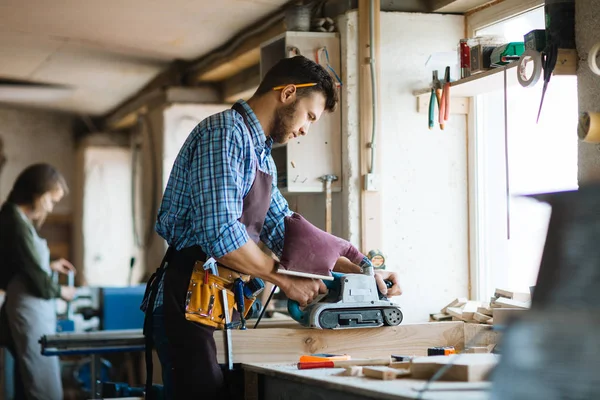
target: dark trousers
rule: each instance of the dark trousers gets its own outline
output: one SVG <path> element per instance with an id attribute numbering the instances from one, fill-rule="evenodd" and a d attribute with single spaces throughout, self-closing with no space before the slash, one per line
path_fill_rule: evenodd
<path id="1" fill-rule="evenodd" d="M 235 393 L 243 393 L 243 386 L 235 383 L 224 374 L 217 360 L 216 344 L 213 337 L 214 328 L 188 321 L 185 317 L 185 299 L 193 267 L 197 260 L 204 261 L 206 257 L 199 248 L 193 247 L 174 252 L 165 271 L 163 303 L 162 310 L 158 307 L 154 315 L 153 331 L 155 343 L 163 369 L 163 380 L 170 387 L 171 397 L 167 394 L 168 399 L 228 399 L 239 398 Z"/>

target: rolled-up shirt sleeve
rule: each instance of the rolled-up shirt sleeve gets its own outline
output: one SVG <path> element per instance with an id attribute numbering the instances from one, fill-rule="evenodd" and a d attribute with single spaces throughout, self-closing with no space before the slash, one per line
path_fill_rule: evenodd
<path id="1" fill-rule="evenodd" d="M 198 242 L 206 254 L 215 258 L 220 258 L 244 245 L 249 239 L 245 226 L 237 220 L 242 216 L 243 207 L 244 185 L 244 173 L 245 163 L 250 162 L 251 158 L 245 152 L 244 138 L 240 130 L 214 129 L 205 133 L 201 143 L 191 155 L 189 172 L 190 176 L 191 199 L 193 214 L 191 222 L 193 226 L 192 230 L 198 237 Z"/>
<path id="2" fill-rule="evenodd" d="M 283 196 L 277 186 L 277 174 L 272 157 L 269 162 L 273 171 L 273 181 L 272 185 L 270 206 L 268 210 L 260 236 L 261 240 L 277 257 L 281 257 L 283 250 L 285 231 L 285 217 L 293 214 L 289 207 L 288 202 Z"/>

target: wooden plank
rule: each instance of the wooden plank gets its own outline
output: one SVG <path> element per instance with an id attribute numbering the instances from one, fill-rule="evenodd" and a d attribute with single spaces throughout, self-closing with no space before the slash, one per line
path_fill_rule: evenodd
<path id="1" fill-rule="evenodd" d="M 476 321 L 483 323 L 487 322 L 488 320 L 492 318 L 491 316 L 477 312 L 475 312 L 473 316 L 473 319 Z"/>
<path id="2" fill-rule="evenodd" d="M 544 5 L 545 1 L 543 0 L 504 0 L 490 7 L 482 9 L 467 16 L 466 20 L 467 28 L 467 35 L 471 37 L 475 36 L 476 31 L 496 23 L 526 12 Z"/>
<path id="3" fill-rule="evenodd" d="M 216 52 L 205 58 L 211 57 L 211 61 L 204 61 L 202 65 L 198 65 L 194 67 L 194 71 L 188 74 L 185 78 L 185 82 L 191 84 L 195 84 L 200 81 L 219 81 L 228 78 L 245 69 L 259 62 L 260 58 L 260 44 L 287 31 L 283 21 L 275 24 L 259 34 L 255 35 L 240 43 L 230 54 L 219 57 Z"/>
<path id="4" fill-rule="evenodd" d="M 450 106 L 451 114 L 464 115 L 469 114 L 470 102 L 469 104 L 470 99 L 467 97 L 458 97 L 452 96 L 450 101 L 451 105 Z M 429 112 L 430 93 L 426 93 L 417 96 L 417 112 L 424 114 L 428 114 Z M 437 110 L 435 113 L 436 122 L 437 120 Z"/>
<path id="5" fill-rule="evenodd" d="M 485 347 L 491 345 L 495 345 L 499 343 L 500 337 L 500 332 L 493 330 L 492 326 L 481 324 L 471 324 L 464 324 L 464 334 L 465 346 L 472 347 Z"/>
<path id="6" fill-rule="evenodd" d="M 459 298 L 457 298 L 452 301 L 444 307 L 442 308 L 441 313 L 447 313 L 447 309 L 450 307 L 461 307 L 467 303 L 468 299 L 463 297 Z"/>
<path id="7" fill-rule="evenodd" d="M 461 79 L 451 82 L 450 94 L 452 98 L 467 98 L 472 97 L 492 91 L 499 91 L 504 89 L 504 76 L 503 72 L 507 69 L 507 87 L 513 87 L 519 85 L 517 76 L 517 72 L 515 68 L 519 62 L 513 62 L 504 66 L 495 68 Z M 429 96 L 430 92 L 430 88 L 425 89 L 419 89 L 412 92 L 415 96 L 420 97 L 424 95 Z M 468 108 L 471 104 L 465 104 Z"/>
<path id="8" fill-rule="evenodd" d="M 464 13 L 468 11 L 481 6 L 485 4 L 490 2 L 490 0 L 433 0 L 432 5 L 432 11 L 440 13 Z"/>
<path id="9" fill-rule="evenodd" d="M 427 355 L 427 348 L 437 346 L 453 346 L 458 349 L 464 348 L 464 322 L 433 322 L 420 324 L 408 324 L 395 327 L 385 327 L 369 329 L 323 330 L 303 328 L 281 328 L 236 330 L 232 331 L 233 354 L 234 362 L 239 363 L 298 362 L 300 355 L 314 353 L 348 354 L 355 358 L 369 358 L 388 357 L 392 354 L 401 354 L 421 356 Z M 214 335 L 217 347 L 217 355 L 220 363 L 225 363 L 223 331 L 216 331 Z"/>
<path id="10" fill-rule="evenodd" d="M 392 368 L 384 366 L 372 366 L 370 367 L 363 367 L 362 370 L 363 375 L 369 378 L 384 380 L 391 380 L 403 377 L 406 377 L 410 375 L 410 370 L 406 369 L 400 369 Z"/>
<path id="11" fill-rule="evenodd" d="M 529 303 L 500 297 L 494 303 L 494 305 L 499 306 L 503 308 L 510 308 L 529 309 L 530 305 Z"/>
<path id="12" fill-rule="evenodd" d="M 479 382 L 486 380 L 489 373 L 493 367 L 497 364 L 499 357 L 493 354 L 466 354 L 462 355 L 438 356 L 422 357 L 413 359 L 411 365 L 411 377 L 415 379 L 429 379 L 440 369 L 449 363 L 454 364 L 438 379 L 445 381 Z"/>
<path id="13" fill-rule="evenodd" d="M 359 89 L 360 99 L 359 110 L 361 177 L 362 182 L 361 201 L 361 249 L 365 253 L 372 249 L 381 248 L 383 231 L 381 187 L 379 183 L 376 191 L 366 191 L 365 184 L 366 175 L 370 172 L 371 156 L 372 120 L 376 119 L 375 145 L 374 154 L 375 158 L 373 163 L 375 173 L 381 174 L 381 152 L 377 147 L 382 145 L 381 136 L 381 107 L 377 107 L 377 115 L 372 115 L 372 96 L 370 64 L 370 45 L 374 50 L 376 80 L 375 85 L 376 93 L 375 100 L 380 106 L 380 66 L 378 60 L 380 60 L 380 0 L 372 0 L 374 4 L 374 43 L 369 43 L 369 18 L 370 0 L 359 0 L 358 5 L 359 31 L 358 37 L 359 43 L 358 55 L 359 59 Z"/>
<path id="14" fill-rule="evenodd" d="M 554 70 L 553 71 L 553 75 L 576 75 L 577 71 L 578 59 L 578 54 L 576 49 L 558 49 L 558 53 L 557 62 Z"/>

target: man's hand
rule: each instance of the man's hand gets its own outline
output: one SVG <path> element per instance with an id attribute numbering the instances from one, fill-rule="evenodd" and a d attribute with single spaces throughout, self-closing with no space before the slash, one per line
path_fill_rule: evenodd
<path id="1" fill-rule="evenodd" d="M 68 274 L 71 270 L 75 275 L 76 271 L 75 268 L 70 262 L 63 258 L 61 258 L 50 263 L 50 268 L 54 271 L 59 272 L 57 273 Z"/>
<path id="2" fill-rule="evenodd" d="M 396 272 L 387 271 L 383 270 L 375 270 L 375 277 L 378 287 L 382 294 L 388 297 L 397 296 L 401 295 L 402 291 L 399 285 L 398 276 Z M 384 280 L 388 280 L 392 282 L 393 286 L 388 289 L 385 284 Z"/>
<path id="3" fill-rule="evenodd" d="M 299 303 L 300 308 L 305 307 L 320 294 L 327 293 L 327 289 L 323 281 L 319 279 L 302 278 L 289 276 L 282 281 L 279 286 L 289 299 L 296 301 Z"/>

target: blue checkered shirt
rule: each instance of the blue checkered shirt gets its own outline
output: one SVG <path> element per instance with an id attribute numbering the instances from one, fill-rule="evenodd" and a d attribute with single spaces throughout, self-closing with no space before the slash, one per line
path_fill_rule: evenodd
<path id="1" fill-rule="evenodd" d="M 206 118 L 193 129 L 180 151 L 175 161 L 164 193 L 155 228 L 157 233 L 178 250 L 198 244 L 208 256 L 217 259 L 239 248 L 249 240 L 245 226 L 238 221 L 242 213 L 244 196 L 249 192 L 255 178 L 257 161 L 259 169 L 273 176 L 270 206 L 260 236 L 261 241 L 280 258 L 283 249 L 284 237 L 284 217 L 292 214 L 285 199 L 277 188 L 277 171 L 271 155 L 272 139 L 266 137 L 262 128 L 252 109 L 243 101 L 238 101 L 246 111 L 249 130 L 240 114 L 230 109 Z M 157 294 L 155 308 L 163 304 L 163 283 L 161 280 Z"/>

